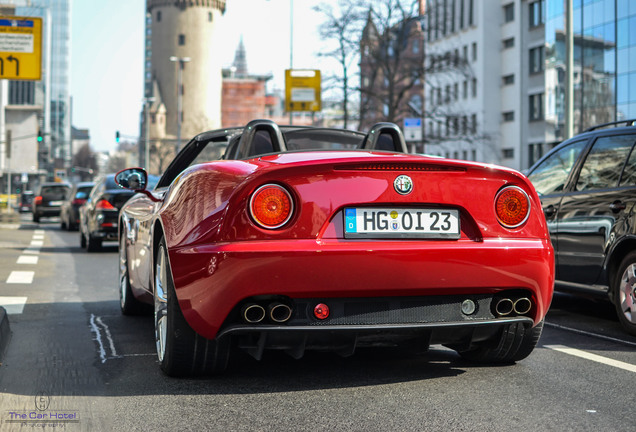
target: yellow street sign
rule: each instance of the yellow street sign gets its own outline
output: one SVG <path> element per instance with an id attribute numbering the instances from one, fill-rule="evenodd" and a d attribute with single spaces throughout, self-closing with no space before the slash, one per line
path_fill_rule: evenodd
<path id="1" fill-rule="evenodd" d="M 286 111 L 321 111 L 321 70 L 286 69 L 285 74 L 285 101 Z"/>
<path id="2" fill-rule="evenodd" d="M 42 24 L 42 19 L 33 17 L 0 16 L 0 78 L 15 80 L 40 80 L 42 74 L 41 70 Z"/>

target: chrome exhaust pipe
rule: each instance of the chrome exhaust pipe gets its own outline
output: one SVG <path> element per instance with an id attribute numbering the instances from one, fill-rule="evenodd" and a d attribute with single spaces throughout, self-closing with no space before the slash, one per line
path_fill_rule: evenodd
<path id="1" fill-rule="evenodd" d="M 257 304 L 251 303 L 246 305 L 242 308 L 242 312 L 241 314 L 245 322 L 252 324 L 254 323 L 258 323 L 264 320 L 266 313 L 265 308 Z"/>
<path id="2" fill-rule="evenodd" d="M 268 315 L 271 321 L 278 323 L 283 323 L 287 321 L 291 318 L 292 313 L 292 309 L 288 305 L 281 303 L 273 303 L 268 306 Z"/>
<path id="3" fill-rule="evenodd" d="M 530 299 L 524 297 L 519 299 L 514 302 L 514 310 L 516 314 L 522 315 L 526 314 L 531 310 L 532 306 Z"/>
<path id="4" fill-rule="evenodd" d="M 496 304 L 495 309 L 496 313 L 500 316 L 506 316 L 512 313 L 514 309 L 514 305 L 511 299 L 505 298 L 499 300 Z"/>

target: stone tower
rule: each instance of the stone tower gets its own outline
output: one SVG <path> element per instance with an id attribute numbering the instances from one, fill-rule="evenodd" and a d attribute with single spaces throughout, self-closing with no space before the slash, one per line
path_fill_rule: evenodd
<path id="1" fill-rule="evenodd" d="M 220 127 L 221 117 L 222 65 L 216 48 L 223 42 L 218 36 L 218 23 L 225 11 L 226 0 L 147 0 L 148 23 L 150 27 L 150 47 L 147 40 L 146 50 L 152 50 L 147 56 L 146 79 L 153 81 L 151 86 L 154 100 L 150 109 L 152 118 L 150 130 L 151 139 L 177 137 L 178 127 L 178 75 L 181 67 L 181 139 L 184 144 L 195 135 L 203 131 Z M 159 110 L 164 110 L 165 114 L 163 126 L 156 121 Z"/>

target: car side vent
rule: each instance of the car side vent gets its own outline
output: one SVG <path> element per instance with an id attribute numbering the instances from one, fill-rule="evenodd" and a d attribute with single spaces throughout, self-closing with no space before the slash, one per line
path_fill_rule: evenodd
<path id="1" fill-rule="evenodd" d="M 339 165 L 335 166 L 335 170 L 344 171 L 433 171 L 456 172 L 464 172 L 466 168 L 451 166 L 415 163 L 361 163 L 357 164 L 353 164 Z"/>

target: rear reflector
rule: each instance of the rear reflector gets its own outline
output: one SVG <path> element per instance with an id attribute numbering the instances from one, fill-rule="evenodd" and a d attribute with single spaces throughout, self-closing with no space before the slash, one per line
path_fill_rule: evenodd
<path id="1" fill-rule="evenodd" d="M 81 205 L 85 203 L 86 201 L 86 199 L 74 199 L 72 202 L 73 205 Z"/>
<path id="2" fill-rule="evenodd" d="M 314 314 L 317 319 L 323 320 L 329 317 L 330 312 L 329 308 L 326 304 L 320 303 L 321 304 L 317 304 L 314 308 Z"/>
<path id="3" fill-rule="evenodd" d="M 523 224 L 528 219 L 530 208 L 530 203 L 528 195 L 520 188 L 516 186 L 509 186 L 500 190 L 495 199 L 495 209 L 496 215 L 500 224 L 507 228 L 516 228 Z"/>
<path id="4" fill-rule="evenodd" d="M 293 209 L 293 204 L 291 196 L 288 191 L 281 186 L 274 184 L 266 184 L 257 189 L 253 194 L 250 201 L 250 210 L 253 220 L 260 226 L 267 229 L 275 229 L 281 227 L 288 222 L 292 215 Z"/>

